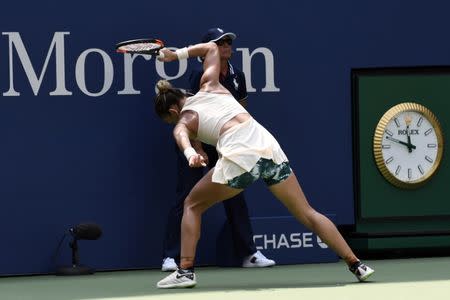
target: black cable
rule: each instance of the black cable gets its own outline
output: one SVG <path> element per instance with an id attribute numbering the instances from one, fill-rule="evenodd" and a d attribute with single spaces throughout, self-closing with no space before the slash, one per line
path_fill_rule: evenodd
<path id="1" fill-rule="evenodd" d="M 64 233 L 60 240 L 53 256 L 51 261 L 52 265 L 54 265 L 56 268 L 56 259 L 60 252 L 61 246 L 63 242 L 68 234 L 68 232 L 64 232 Z"/>

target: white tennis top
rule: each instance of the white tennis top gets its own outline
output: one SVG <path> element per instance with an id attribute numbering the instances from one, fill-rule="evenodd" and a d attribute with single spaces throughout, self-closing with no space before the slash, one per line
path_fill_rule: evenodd
<path id="1" fill-rule="evenodd" d="M 234 98 L 231 94 L 222 94 L 206 92 L 199 92 L 191 97 L 187 98 L 182 111 L 191 110 L 197 112 L 199 121 L 198 126 L 197 138 L 203 142 L 215 146 L 219 138 L 220 131 L 225 123 L 237 115 L 243 113 L 248 113 Z"/>

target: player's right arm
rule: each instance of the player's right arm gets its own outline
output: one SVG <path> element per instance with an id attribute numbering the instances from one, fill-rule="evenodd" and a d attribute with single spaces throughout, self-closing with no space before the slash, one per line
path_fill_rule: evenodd
<path id="1" fill-rule="evenodd" d="M 218 46 L 213 42 L 209 42 L 207 43 L 202 43 L 194 45 L 187 47 L 188 57 L 203 57 L 204 59 L 203 65 L 204 71 L 203 75 L 200 81 L 200 90 L 213 91 L 221 87 L 219 82 L 220 68 L 220 58 Z M 162 61 L 167 62 L 173 61 L 178 59 L 178 53 L 183 53 L 182 49 L 178 49 L 177 51 L 172 51 L 166 48 L 164 48 L 159 51 L 163 53 L 163 57 L 158 59 Z"/>

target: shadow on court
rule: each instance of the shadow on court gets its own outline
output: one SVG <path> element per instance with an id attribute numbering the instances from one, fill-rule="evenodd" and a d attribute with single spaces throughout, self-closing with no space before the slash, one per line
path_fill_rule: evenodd
<path id="1" fill-rule="evenodd" d="M 390 283 L 450 280 L 450 257 L 406 259 L 378 260 L 366 261 L 377 270 L 368 283 L 358 283 L 356 279 L 346 268 L 345 263 L 318 264 L 279 266 L 273 268 L 261 269 L 221 268 L 210 267 L 197 269 L 198 285 L 192 289 L 179 289 L 163 290 L 155 288 L 156 282 L 168 274 L 158 270 L 138 271 L 100 272 L 92 276 L 70 277 L 42 276 L 0 278 L 0 299 L 9 300 L 41 300 L 74 300 L 127 298 L 162 295 L 187 294 L 213 292 L 250 291 L 298 288 L 326 288 L 345 286 L 360 286 L 365 285 L 372 286 L 381 283 Z"/>

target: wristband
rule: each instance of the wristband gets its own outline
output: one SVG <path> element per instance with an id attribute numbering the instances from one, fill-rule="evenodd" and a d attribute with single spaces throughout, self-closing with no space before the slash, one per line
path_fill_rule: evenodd
<path id="1" fill-rule="evenodd" d="M 197 154 L 197 153 L 193 147 L 189 147 L 185 149 L 184 152 L 183 152 L 188 162 L 189 162 L 190 157 L 192 157 L 192 156 Z"/>
<path id="2" fill-rule="evenodd" d="M 178 58 L 178 60 L 186 59 L 189 58 L 188 48 L 187 47 L 183 47 L 185 48 L 177 49 L 175 52 Z"/>

